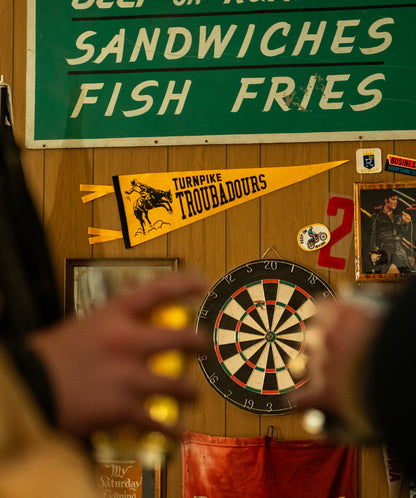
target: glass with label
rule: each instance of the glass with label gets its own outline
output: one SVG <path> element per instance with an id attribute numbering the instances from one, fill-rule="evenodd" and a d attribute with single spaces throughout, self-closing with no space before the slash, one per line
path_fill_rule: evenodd
<path id="1" fill-rule="evenodd" d="M 91 437 L 97 461 L 116 461 L 120 462 L 139 461 L 144 468 L 157 468 L 163 464 L 174 447 L 174 441 L 163 433 L 157 432 L 140 433 L 134 425 L 126 425 L 107 431 L 97 431 Z M 195 312 L 189 303 L 183 303 L 172 302 L 157 306 L 150 314 L 149 321 L 153 325 L 177 331 L 190 326 L 195 316 Z M 175 397 L 161 394 L 152 394 L 144 402 L 151 418 L 160 423 L 167 426 L 173 426 L 178 422 L 180 414 L 180 404 Z M 169 350 L 153 354 L 149 359 L 149 366 L 155 374 L 175 379 L 183 374 L 186 363 L 185 357 L 179 350 Z M 104 289 L 103 293 L 109 296 L 115 293 L 107 279 L 102 277 L 100 284 Z"/>

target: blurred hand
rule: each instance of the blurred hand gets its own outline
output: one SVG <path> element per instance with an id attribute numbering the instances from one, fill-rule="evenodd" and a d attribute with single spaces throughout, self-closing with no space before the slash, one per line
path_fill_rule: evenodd
<path id="1" fill-rule="evenodd" d="M 163 303 L 183 302 L 192 297 L 200 297 L 205 288 L 202 282 L 194 276 L 175 274 L 161 277 L 157 280 L 131 289 L 122 295 L 109 300 L 103 307 L 92 312 L 88 317 L 81 319 L 73 318 L 48 330 L 35 333 L 28 339 L 29 345 L 43 361 L 48 371 L 55 394 L 59 425 L 62 429 L 81 436 L 86 436 L 96 429 L 107 429 L 125 423 L 134 424 L 144 431 L 155 429 L 175 436 L 175 428 L 163 428 L 149 417 L 142 402 L 148 395 L 157 393 L 172 395 L 181 400 L 193 400 L 196 394 L 194 389 L 186 379 L 171 379 L 153 374 L 148 365 L 148 359 L 152 354 L 169 349 L 178 349 L 188 354 L 194 354 L 205 349 L 204 344 L 192 327 L 176 331 L 150 324 L 149 317 L 152 311 Z"/>
<path id="2" fill-rule="evenodd" d="M 352 430 L 364 430 L 364 425 L 369 424 L 365 407 L 361 405 L 361 395 L 365 385 L 365 357 L 373 339 L 379 329 L 381 318 L 362 307 L 347 301 L 341 302 L 322 303 L 319 307 L 318 314 L 314 317 L 315 323 L 307 333 L 307 373 L 309 377 L 309 381 L 293 395 L 293 399 L 301 409 L 316 408 L 336 419 Z M 353 425 L 365 424 L 359 428 Z"/>

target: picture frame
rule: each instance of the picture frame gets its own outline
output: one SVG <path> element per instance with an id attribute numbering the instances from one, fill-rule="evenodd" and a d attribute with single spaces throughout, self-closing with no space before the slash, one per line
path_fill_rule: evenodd
<path id="1" fill-rule="evenodd" d="M 115 288 L 121 288 L 124 282 L 144 282 L 164 272 L 178 270 L 179 258 L 98 258 L 96 259 L 67 259 L 65 265 L 65 315 L 83 316 L 89 312 L 94 305 L 98 304 L 107 298 L 108 288 L 103 293 L 103 274 Z M 140 496 L 148 498 L 163 498 L 164 490 L 165 469 L 163 465 L 158 465 L 153 468 L 144 468 L 135 460 L 119 460 L 102 457 L 95 455 L 95 469 L 96 479 L 100 495 L 104 498 L 111 496 L 120 489 L 129 490 L 132 496 Z"/>
<path id="2" fill-rule="evenodd" d="M 354 183 L 354 192 L 355 215 L 354 224 L 355 252 L 355 281 L 392 281 L 403 280 L 416 273 L 416 232 L 415 228 L 416 216 L 416 182 L 386 182 L 384 183 Z"/>
<path id="3" fill-rule="evenodd" d="M 92 307 L 107 298 L 99 287 L 100 279 L 105 271 L 114 288 L 120 288 L 123 282 L 142 282 L 155 277 L 158 273 L 178 270 L 179 258 L 98 258 L 96 259 L 67 259 L 65 265 L 65 315 L 74 314 L 78 316 L 85 315 Z"/>

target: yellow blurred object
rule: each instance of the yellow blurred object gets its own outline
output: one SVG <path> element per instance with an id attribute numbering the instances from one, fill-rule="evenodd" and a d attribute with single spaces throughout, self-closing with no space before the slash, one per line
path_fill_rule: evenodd
<path id="1" fill-rule="evenodd" d="M 127 424 L 108 430 L 95 431 L 90 438 L 95 452 L 95 457 L 98 462 L 113 462 L 132 461 L 136 460 L 137 444 L 139 436 L 136 426 Z"/>
<path id="2" fill-rule="evenodd" d="M 161 327 L 165 327 L 174 330 L 179 330 L 191 325 L 191 313 L 187 306 L 180 304 L 173 303 L 163 305 L 156 308 L 151 315 L 150 320 L 151 324 Z M 152 355 L 149 360 L 149 364 L 152 370 L 158 374 L 173 378 L 177 378 L 182 374 L 184 367 L 184 360 L 183 355 L 178 351 L 172 350 Z"/>
<path id="3" fill-rule="evenodd" d="M 110 431 L 97 431 L 91 439 L 99 461 L 122 461 L 138 459 L 143 467 L 153 469 L 163 464 L 174 446 L 174 442 L 162 433 L 156 431 L 140 435 L 136 427 L 127 425 Z M 191 325 L 193 314 L 190 307 L 182 304 L 172 303 L 167 303 L 156 308 L 150 316 L 149 321 L 152 325 L 172 330 L 172 333 Z M 145 405 L 152 419 L 167 426 L 173 426 L 179 421 L 180 405 L 175 397 L 161 394 L 155 394 L 148 397 L 145 401 Z M 150 369 L 158 375 L 176 379 L 182 375 L 186 364 L 183 354 L 177 350 L 169 350 L 153 354 L 148 360 Z"/>
<path id="4" fill-rule="evenodd" d="M 173 442 L 166 436 L 158 432 L 151 432 L 140 438 L 139 443 L 138 456 L 144 467 L 152 467 L 163 464 L 168 454 L 172 450 Z M 182 329 L 191 325 L 192 315 L 190 308 L 182 304 L 170 303 L 156 308 L 150 316 L 150 323 L 156 326 L 168 328 L 173 331 Z M 176 398 L 166 395 L 157 394 L 148 397 L 145 403 L 151 418 L 156 421 L 169 426 L 173 426 L 179 420 L 180 406 Z M 154 373 L 171 378 L 179 378 L 183 373 L 185 366 L 185 359 L 182 353 L 176 350 L 172 350 L 154 354 L 149 359 L 149 366 Z"/>
<path id="5" fill-rule="evenodd" d="M 172 451 L 174 447 L 174 442 L 163 434 L 157 431 L 148 433 L 142 438 L 140 440 L 136 450 L 136 457 L 144 468 L 153 469 L 160 467 L 166 462 L 167 457 Z"/>
<path id="6" fill-rule="evenodd" d="M 301 353 L 291 362 L 290 367 L 290 372 L 297 377 L 302 378 L 300 377 L 305 377 L 307 373 L 307 358 L 305 354 Z"/>
<path id="7" fill-rule="evenodd" d="M 324 413 L 320 410 L 314 409 L 309 409 L 303 414 L 302 424 L 305 430 L 309 433 L 315 436 L 323 433 L 325 428 L 326 417 Z"/>
<path id="8" fill-rule="evenodd" d="M 152 355 L 149 360 L 149 365 L 151 370 L 159 375 L 168 377 L 173 378 L 178 378 L 182 374 L 184 367 L 184 359 L 182 354 L 179 351 L 174 350 Z"/>
<path id="9" fill-rule="evenodd" d="M 170 396 L 160 395 L 151 395 L 146 401 L 146 405 L 150 414 L 151 418 L 161 423 L 168 425 L 173 425 L 178 420 L 179 412 L 179 405 L 175 398 Z"/>
<path id="10" fill-rule="evenodd" d="M 151 315 L 150 322 L 156 325 L 178 330 L 185 327 L 190 325 L 191 319 L 191 314 L 189 309 L 190 308 L 182 304 L 173 303 L 167 304 L 158 307 L 153 311 Z"/>

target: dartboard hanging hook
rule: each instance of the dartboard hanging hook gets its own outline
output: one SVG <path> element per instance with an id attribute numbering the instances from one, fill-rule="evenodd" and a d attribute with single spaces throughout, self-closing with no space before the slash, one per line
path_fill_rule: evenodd
<path id="1" fill-rule="evenodd" d="M 261 259 L 265 259 L 269 252 L 273 251 L 276 255 L 278 259 L 282 259 L 282 258 L 278 252 L 274 247 L 270 247 L 266 249 L 266 250 L 263 254 L 261 258 Z"/>

